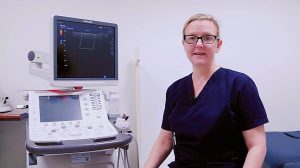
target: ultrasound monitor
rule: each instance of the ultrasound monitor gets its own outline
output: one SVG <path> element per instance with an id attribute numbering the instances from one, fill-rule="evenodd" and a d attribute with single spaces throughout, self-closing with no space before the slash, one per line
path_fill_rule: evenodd
<path id="1" fill-rule="evenodd" d="M 50 83 L 54 86 L 68 87 L 81 86 L 90 86 L 117 85 L 118 79 L 118 28 L 116 24 L 103 22 L 59 16 L 54 16 L 53 51 L 54 60 L 53 65 L 53 75 Z"/>
<path id="2" fill-rule="evenodd" d="M 51 73 L 50 78 L 51 85 L 58 87 L 66 87 L 70 88 L 79 87 L 117 85 L 118 77 L 117 26 L 117 24 L 58 16 L 54 16 L 53 25 L 54 25 L 53 40 L 53 49 L 50 55 L 53 60 L 49 65 Z M 84 139 L 99 139 L 115 137 L 118 133 L 108 119 L 104 96 L 102 90 L 86 89 L 71 90 L 67 89 L 62 91 L 54 90 L 29 91 L 29 139 L 34 142 L 42 143 Z"/>

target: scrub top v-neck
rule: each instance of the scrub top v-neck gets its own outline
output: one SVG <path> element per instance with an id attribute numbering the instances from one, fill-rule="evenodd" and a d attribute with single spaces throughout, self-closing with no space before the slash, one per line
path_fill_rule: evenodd
<path id="1" fill-rule="evenodd" d="M 245 74 L 228 69 L 223 68 L 219 68 L 209 79 L 197 97 L 195 97 L 192 79 L 192 74 L 191 74 L 173 83 L 167 90 L 165 108 L 162 124 L 162 129 L 171 131 L 175 134 L 174 143 L 175 162 L 181 166 L 185 166 L 193 164 L 199 165 L 225 161 L 235 161 L 241 163 L 244 161 L 247 151 L 241 132 L 258 126 L 267 123 L 268 119 L 264 107 L 260 98 L 255 84 L 252 79 Z"/>
<path id="2" fill-rule="evenodd" d="M 189 98 L 193 101 L 191 102 L 194 103 L 198 101 L 202 101 L 201 100 L 205 95 L 208 91 L 209 89 L 217 79 L 216 78 L 217 75 L 219 70 L 223 69 L 221 68 L 220 68 L 216 70 L 211 76 L 202 89 L 198 95 L 195 95 L 193 83 L 192 76 L 192 74 L 191 74 L 187 77 L 189 78 L 187 82 L 188 82 L 188 94 L 192 96 Z"/>

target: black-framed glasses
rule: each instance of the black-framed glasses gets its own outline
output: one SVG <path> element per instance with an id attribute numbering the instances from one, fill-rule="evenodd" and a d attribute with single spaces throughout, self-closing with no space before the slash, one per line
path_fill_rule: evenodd
<path id="1" fill-rule="evenodd" d="M 218 38 L 218 36 L 212 35 L 206 35 L 199 37 L 192 35 L 184 35 L 183 37 L 185 42 L 189 44 L 193 44 L 197 43 L 199 39 L 200 39 L 203 44 L 211 44 L 215 42 Z"/>

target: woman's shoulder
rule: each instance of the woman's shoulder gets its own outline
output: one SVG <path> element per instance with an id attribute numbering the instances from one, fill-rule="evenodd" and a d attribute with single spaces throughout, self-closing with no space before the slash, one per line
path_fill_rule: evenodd
<path id="1" fill-rule="evenodd" d="M 246 89 L 257 90 L 257 89 L 256 85 L 254 81 L 251 77 L 244 73 L 237 71 L 229 69 L 223 68 L 223 76 L 225 76 L 225 80 L 228 85 L 229 83 L 229 85 L 233 90 L 238 91 L 242 89 Z"/>
<path id="2" fill-rule="evenodd" d="M 252 81 L 251 77 L 246 74 L 245 73 L 230 69 L 226 68 L 221 68 L 222 71 L 224 76 L 229 79 L 233 80 L 235 82 L 239 82 Z"/>
<path id="3" fill-rule="evenodd" d="M 167 95 L 170 95 L 171 97 L 176 95 L 180 92 L 183 92 L 188 91 L 192 82 L 192 74 L 190 74 L 188 75 L 183 77 L 177 80 L 170 85 L 167 90 Z"/>
<path id="4" fill-rule="evenodd" d="M 186 87 L 189 82 L 191 82 L 192 78 L 191 80 L 192 77 L 190 76 L 193 74 L 190 74 L 177 80 L 170 85 L 168 89 L 168 90 L 172 89 L 171 90 L 175 89 L 177 90 L 179 88 Z"/>

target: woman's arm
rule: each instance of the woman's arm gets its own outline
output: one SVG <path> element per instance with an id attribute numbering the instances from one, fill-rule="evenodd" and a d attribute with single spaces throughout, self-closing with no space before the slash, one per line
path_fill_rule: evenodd
<path id="1" fill-rule="evenodd" d="M 248 151 L 245 162 L 243 168 L 261 168 L 263 164 L 265 158 L 266 152 L 266 136 L 265 132 L 264 125 L 262 125 L 249 130 L 247 130 L 242 132 Z"/>
<path id="2" fill-rule="evenodd" d="M 173 135 L 171 131 L 166 131 L 168 130 L 161 129 L 160 133 L 156 141 L 153 146 L 147 161 L 144 167 L 145 168 L 158 168 L 161 164 L 164 161 L 171 151 L 173 147 Z"/>

